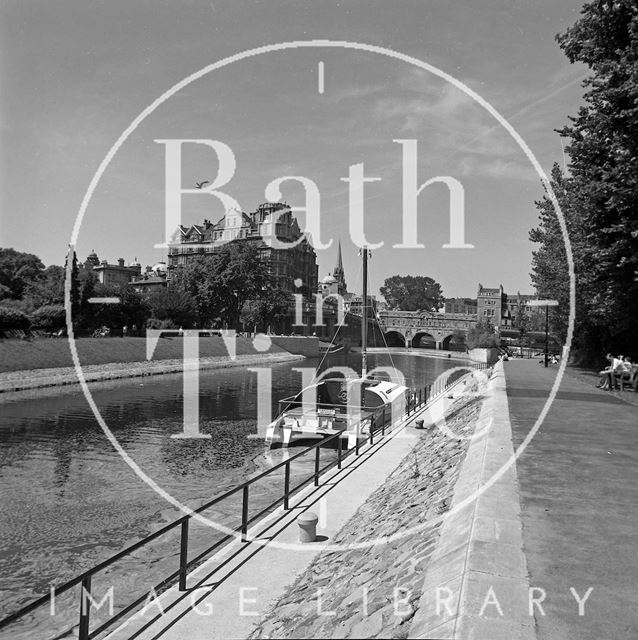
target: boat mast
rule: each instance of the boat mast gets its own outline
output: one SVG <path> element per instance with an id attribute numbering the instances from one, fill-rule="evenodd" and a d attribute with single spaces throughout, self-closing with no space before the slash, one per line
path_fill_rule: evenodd
<path id="1" fill-rule="evenodd" d="M 367 378 L 367 300 L 368 296 L 367 289 L 367 265 L 368 251 L 366 246 L 362 247 L 363 267 L 363 289 L 362 312 L 362 325 L 361 329 L 362 337 L 362 378 Z"/>

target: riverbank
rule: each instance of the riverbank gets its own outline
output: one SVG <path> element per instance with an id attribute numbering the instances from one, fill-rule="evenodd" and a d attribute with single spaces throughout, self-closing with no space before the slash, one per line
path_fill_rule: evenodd
<path id="1" fill-rule="evenodd" d="M 151 361 L 146 359 L 146 338 L 81 338 L 75 342 L 84 377 L 87 382 L 95 382 L 181 372 L 184 367 L 182 338 L 161 338 L 158 342 Z M 0 343 L 0 393 L 14 392 L 47 387 L 78 384 L 78 375 L 74 366 L 68 341 L 64 339 L 44 339 L 29 341 L 5 340 Z M 272 343 L 266 351 L 258 351 L 250 339 L 238 336 L 231 347 L 219 336 L 199 340 L 200 369 L 239 367 L 304 359 L 304 355 L 292 353 Z M 229 348 L 235 349 L 235 354 L 229 353 Z"/>
<path id="2" fill-rule="evenodd" d="M 359 455 L 347 456 L 340 469 L 334 467 L 322 474 L 318 487 L 310 485 L 298 493 L 291 502 L 289 511 L 279 509 L 248 528 L 251 545 L 235 541 L 190 573 L 187 580 L 189 592 L 184 593 L 172 588 L 160 596 L 163 615 L 150 610 L 131 617 L 108 637 L 116 640 L 134 635 L 142 640 L 160 637 L 170 640 L 185 638 L 247 638 L 255 623 L 268 612 L 273 604 L 291 592 L 291 584 L 314 566 L 320 556 L 326 556 L 335 567 L 340 566 L 342 557 L 358 552 L 352 546 L 360 546 L 360 557 L 383 555 L 384 561 L 374 561 L 370 573 L 386 571 L 384 560 L 393 555 L 392 564 L 398 559 L 393 549 L 400 544 L 406 556 L 420 554 L 425 558 L 431 551 L 422 543 L 437 524 L 433 521 L 448 510 L 450 503 L 444 499 L 455 482 L 454 471 L 464 456 L 465 440 L 437 437 L 435 429 L 419 431 L 412 428 L 415 418 L 423 417 L 428 424 L 440 411 L 447 415 L 449 427 L 463 431 L 466 416 L 461 415 L 460 404 L 450 410 L 454 401 L 448 392 L 432 402 L 439 409 L 430 413 L 426 408 L 397 423 L 392 431 L 375 441 L 374 445 L 364 444 Z M 296 518 L 309 508 L 319 514 L 319 536 L 316 544 L 299 545 Z M 401 492 L 383 489 L 400 465 L 408 475 L 407 481 L 414 491 L 406 498 Z M 309 615 L 318 616 L 316 590 L 305 590 L 302 595 Z M 330 575 L 316 576 L 326 596 L 344 585 L 332 584 Z M 362 543 L 351 545 L 340 537 L 345 526 L 355 535 L 368 534 Z M 369 499 L 374 501 L 369 510 L 375 526 L 360 523 L 359 512 Z M 238 598 L 251 598 L 250 617 L 238 613 Z M 420 444 L 425 448 L 417 462 L 419 476 L 413 480 L 414 448 Z M 457 400 L 481 404 L 482 398 L 460 397 L 464 384 L 458 383 Z M 286 620 L 282 637 L 294 637 L 296 629 Z M 403 523 L 413 518 L 409 525 L 399 530 L 391 526 L 402 520 L 395 512 L 407 516 Z M 397 535 L 395 539 L 382 539 L 390 530 Z M 292 617 L 294 607 L 287 607 L 288 617 Z M 398 571 L 408 571 L 407 561 Z M 367 584 L 358 584 L 358 595 Z M 424 496 L 430 496 L 431 503 L 426 506 Z M 332 633 L 327 637 L 346 637 Z M 364 571 L 357 576 L 367 579 Z M 469 430 L 476 426 L 476 417 Z M 393 596 L 391 584 L 389 601 Z M 424 506 L 415 509 L 417 502 Z"/>
<path id="3" fill-rule="evenodd" d="M 158 361 L 121 363 L 117 362 L 104 365 L 82 365 L 82 372 L 86 382 L 97 382 L 127 378 L 150 376 L 181 372 L 184 366 L 183 358 Z M 9 393 L 41 388 L 79 384 L 76 368 L 57 368 L 13 371 L 0 374 L 0 393 Z M 232 359 L 228 355 L 209 358 L 201 358 L 199 364 L 201 370 L 253 366 L 305 359 L 304 356 L 282 352 L 272 354 L 239 355 Z"/>
<path id="4" fill-rule="evenodd" d="M 450 509 L 459 471 L 479 416 L 482 399 L 465 396 L 456 401 L 446 412 L 446 427 L 456 436 L 451 438 L 439 429 L 424 432 L 409 453 L 385 482 L 359 509 L 339 532 L 332 542 L 345 550 L 320 553 L 311 566 L 288 588 L 285 596 L 279 599 L 261 619 L 249 638 L 324 638 L 373 637 L 396 638 L 407 637 L 412 620 L 418 610 L 425 573 L 438 541 L 442 522 L 439 517 Z M 317 605 L 317 593 L 321 589 L 321 613 Z"/>

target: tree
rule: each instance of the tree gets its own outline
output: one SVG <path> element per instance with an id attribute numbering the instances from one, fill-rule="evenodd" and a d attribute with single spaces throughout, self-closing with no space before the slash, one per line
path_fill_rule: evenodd
<path id="1" fill-rule="evenodd" d="M 31 328 L 46 331 L 52 333 L 59 331 L 66 326 L 66 317 L 65 306 L 58 304 L 46 305 L 37 309 L 32 313 L 30 318 L 31 322 Z"/>
<path id="2" fill-rule="evenodd" d="M 259 249 L 253 245 L 232 242 L 223 246 L 214 253 L 202 256 L 175 270 L 171 280 L 171 286 L 188 294 L 195 300 L 199 325 L 205 327 L 220 323 L 238 329 L 240 316 L 244 303 L 248 300 L 261 298 L 268 287 L 269 276 L 266 265 L 259 259 Z"/>
<path id="3" fill-rule="evenodd" d="M 556 299 L 559 303 L 558 307 L 552 308 L 550 315 L 550 332 L 564 342 L 567 332 L 570 305 L 568 264 L 565 243 L 553 204 L 546 192 L 542 199 L 535 202 L 539 215 L 539 226 L 531 230 L 529 236 L 531 241 L 540 245 L 538 249 L 532 252 L 532 269 L 531 278 L 540 299 Z M 560 205 L 569 229 L 575 231 L 575 214 L 570 205 L 570 198 L 568 190 L 569 179 L 565 177 L 558 165 L 554 164 L 551 174 L 551 185 Z M 517 326 L 523 334 L 529 331 L 544 330 L 544 312 L 542 326 L 534 321 L 539 317 L 522 307 L 517 318 Z M 584 257 L 583 248 L 574 244 L 574 252 Z M 576 233 L 570 233 L 570 236 L 576 244 Z"/>
<path id="4" fill-rule="evenodd" d="M 29 318 L 26 314 L 16 309 L 3 306 L 0 306 L 0 334 L 3 334 L 8 331 L 13 331 L 17 330 L 22 331 L 27 331 L 30 326 Z"/>
<path id="5" fill-rule="evenodd" d="M 497 347 L 499 343 L 494 326 L 487 320 L 479 320 L 468 332 L 466 342 L 468 349 L 481 348 L 490 348 Z"/>
<path id="6" fill-rule="evenodd" d="M 24 291 L 24 299 L 26 303 L 34 309 L 44 306 L 53 305 L 64 305 L 64 295 L 65 271 L 64 267 L 56 265 L 50 265 L 41 273 L 39 278 L 29 283 Z"/>
<path id="7" fill-rule="evenodd" d="M 82 292 L 81 312 L 80 312 L 82 331 L 89 334 L 104 325 L 110 329 L 112 335 L 122 335 L 125 325 L 128 333 L 138 333 L 145 326 L 151 311 L 146 300 L 129 285 L 125 287 L 96 283 L 90 278 L 85 281 L 85 286 Z M 117 304 L 94 304 L 88 303 L 88 298 L 93 296 L 100 297 L 117 297 L 121 301 Z"/>
<path id="8" fill-rule="evenodd" d="M 0 299 L 5 298 L 13 298 L 20 299 L 28 285 L 38 279 L 44 269 L 44 266 L 40 259 L 35 255 L 27 253 L 19 252 L 11 248 L 0 248 Z"/>
<path id="9" fill-rule="evenodd" d="M 269 327 L 277 333 L 281 333 L 287 330 L 292 323 L 290 320 L 291 316 L 294 312 L 292 308 L 293 302 L 293 298 L 290 293 L 282 289 L 274 287 L 268 287 L 264 295 L 266 302 L 264 313 L 264 321 L 266 330 Z"/>
<path id="10" fill-rule="evenodd" d="M 586 89 L 584 104 L 559 134 L 569 140 L 566 151 L 570 158 L 568 177 L 560 176 L 554 171 L 551 180 L 559 187 L 561 208 L 567 217 L 569 235 L 572 243 L 576 279 L 577 303 L 574 348 L 578 360 L 585 362 L 598 358 L 603 350 L 636 352 L 638 348 L 638 282 L 636 278 L 638 263 L 638 104 L 638 7 L 634 0 L 598 0 L 584 5 L 581 18 L 556 39 L 572 63 L 581 61 L 591 69 L 591 75 L 582 83 Z M 542 201 L 540 231 L 533 239 L 542 244 L 533 264 L 533 279 L 553 298 L 564 299 L 564 282 L 551 282 L 552 261 L 558 237 L 551 219 L 556 214 L 546 198 Z"/>
<path id="11" fill-rule="evenodd" d="M 173 285 L 168 288 L 155 292 L 149 296 L 148 302 L 153 326 L 156 324 L 155 320 L 160 321 L 169 321 L 172 326 L 187 329 L 191 328 L 196 324 L 197 318 L 197 310 L 195 301 L 188 293 L 175 288 Z"/>
<path id="12" fill-rule="evenodd" d="M 257 299 L 255 300 L 246 300 L 242 307 L 240 315 L 240 320 L 242 327 L 251 330 L 255 328 L 259 329 L 263 323 L 266 310 L 266 302 L 263 300 Z"/>
<path id="13" fill-rule="evenodd" d="M 386 279 L 380 290 L 390 309 L 395 309 L 407 311 L 416 311 L 420 310 L 437 311 L 445 302 L 441 287 L 433 278 L 422 276 L 402 276 L 396 275 Z"/>

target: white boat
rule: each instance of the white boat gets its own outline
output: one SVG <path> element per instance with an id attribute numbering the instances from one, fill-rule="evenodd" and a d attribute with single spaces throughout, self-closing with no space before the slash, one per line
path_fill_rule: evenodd
<path id="1" fill-rule="evenodd" d="M 294 396 L 281 400 L 279 416 L 268 426 L 266 437 L 271 446 L 278 444 L 286 446 L 293 441 L 302 438 L 333 435 L 340 431 L 347 440 L 347 448 L 353 447 L 358 438 L 367 437 L 371 428 L 375 431 L 395 422 L 407 413 L 411 391 L 405 386 L 392 381 L 367 376 L 367 264 L 368 250 L 364 248 L 362 252 L 363 262 L 363 296 L 362 331 L 362 374 L 360 378 L 333 377 L 322 379 L 306 388 Z"/>

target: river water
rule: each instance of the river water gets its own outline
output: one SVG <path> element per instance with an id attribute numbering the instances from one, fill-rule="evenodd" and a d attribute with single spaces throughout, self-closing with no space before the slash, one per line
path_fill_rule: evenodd
<path id="1" fill-rule="evenodd" d="M 0 398 L 0 618 L 48 591 L 51 585 L 64 582 L 178 517 L 179 513 L 135 474 L 107 439 L 82 394 L 78 389 L 62 387 Z M 163 489 L 191 508 L 237 485 L 259 470 L 253 460 L 264 460 L 265 444 L 257 435 L 257 374 L 239 368 L 202 371 L 200 375 L 200 432 L 212 435 L 210 440 L 182 440 L 169 437 L 182 431 L 182 380 L 179 374 L 92 384 L 92 396 L 111 431 L 128 455 Z M 93 583 L 99 598 L 109 586 L 114 586 L 116 607 L 125 604 L 176 569 L 179 545 L 176 536 L 168 536 L 149 549 L 144 549 L 119 563 Z M 47 611 L 28 616 L 11 628 L 0 632 L 0 638 L 57 638 L 77 623 L 77 594 L 60 597 L 54 617 Z M 446 369 L 459 364 L 452 359 L 394 356 L 394 363 L 412 387 L 429 384 Z M 311 359 L 271 365 L 273 413 L 278 399 L 300 391 L 301 380 L 297 367 L 318 367 L 319 362 Z M 230 501 L 215 513 L 216 521 L 235 527 L 240 511 L 238 502 Z M 211 543 L 211 531 L 201 526 L 191 531 L 193 553 Z M 346 364 L 356 369 L 358 356 L 334 357 L 322 367 Z M 391 364 L 387 355 L 370 355 L 370 367 Z M 255 488 L 256 504 L 274 489 L 266 485 Z"/>

